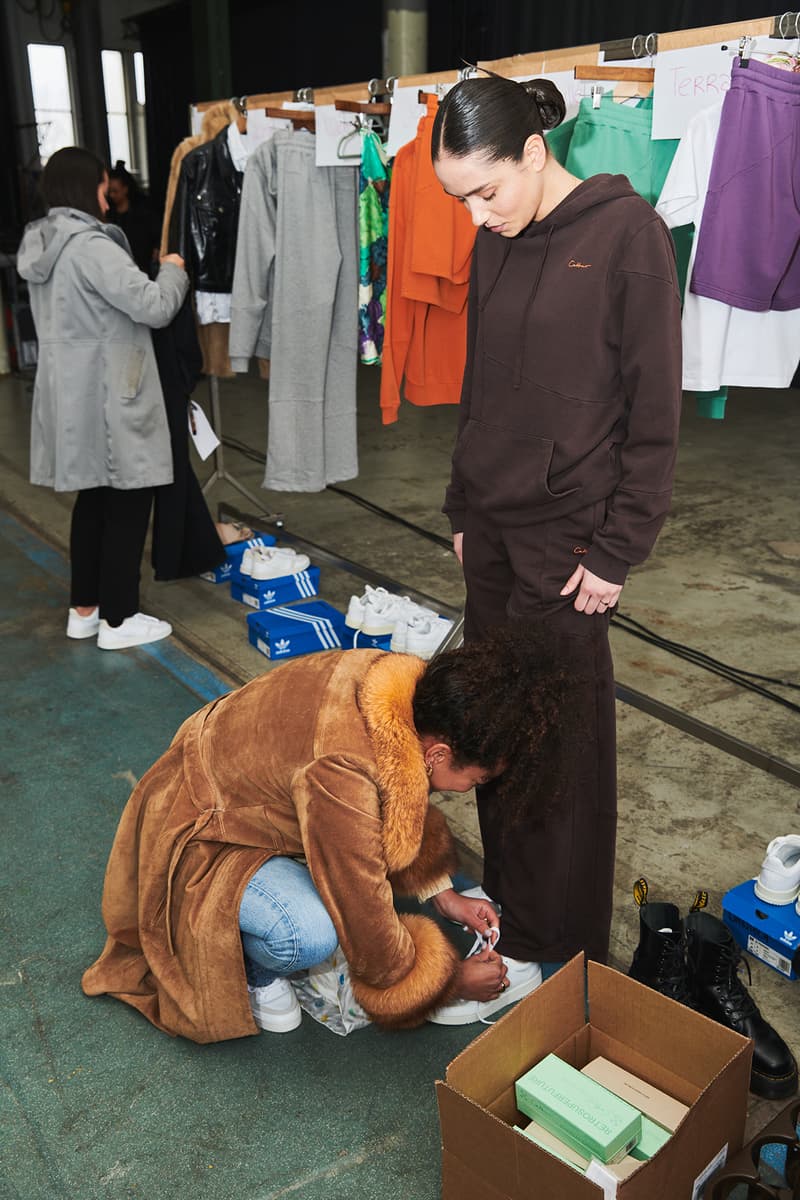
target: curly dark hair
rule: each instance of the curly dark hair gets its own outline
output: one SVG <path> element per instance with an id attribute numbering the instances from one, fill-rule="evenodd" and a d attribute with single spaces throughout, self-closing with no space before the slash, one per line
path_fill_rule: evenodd
<path id="1" fill-rule="evenodd" d="M 451 747 L 455 767 L 475 765 L 492 772 L 500 772 L 495 794 L 509 805 L 509 816 L 544 819 L 557 797 L 556 761 L 563 724 L 561 719 L 564 676 L 544 638 L 523 622 L 511 622 L 495 630 L 486 638 L 440 654 L 431 660 L 416 687 L 413 699 L 414 724 L 419 735 L 432 735 Z M 546 794 L 549 800 L 533 814 L 525 810 L 533 779 L 538 779 L 537 794 Z"/>

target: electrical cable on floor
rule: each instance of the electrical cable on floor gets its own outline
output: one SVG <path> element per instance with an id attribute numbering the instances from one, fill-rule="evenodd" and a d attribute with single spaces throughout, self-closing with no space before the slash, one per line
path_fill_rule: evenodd
<path id="1" fill-rule="evenodd" d="M 700 650 L 666 638 L 625 614 L 617 611 L 612 615 L 611 624 L 620 631 L 729 681 L 744 689 L 749 690 L 794 712 L 800 713 L 799 705 L 761 686 L 755 681 L 800 691 L 800 684 L 748 671 L 720 661 Z M 342 496 L 385 520 L 398 524 L 448 550 L 452 549 L 452 541 L 407 520 L 367 499 L 337 485 L 328 485 L 326 489 Z M 225 437 L 222 444 L 263 466 L 266 460 L 264 455 L 236 439 Z"/>

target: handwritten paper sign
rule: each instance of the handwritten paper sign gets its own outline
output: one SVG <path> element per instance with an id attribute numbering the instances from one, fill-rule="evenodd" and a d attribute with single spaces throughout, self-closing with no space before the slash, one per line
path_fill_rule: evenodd
<path id="1" fill-rule="evenodd" d="M 290 130 L 292 126 L 290 121 L 266 116 L 265 110 L 256 108 L 248 111 L 247 122 L 247 131 L 248 145 L 251 151 L 258 145 L 272 137 L 277 130 Z"/>
<path id="2" fill-rule="evenodd" d="M 738 54 L 738 40 L 662 52 L 656 55 L 652 139 L 681 139 L 692 116 L 706 106 L 719 103 L 729 89 L 733 58 Z M 751 54 L 764 55 L 787 50 L 786 40 L 759 37 L 751 40 Z"/>

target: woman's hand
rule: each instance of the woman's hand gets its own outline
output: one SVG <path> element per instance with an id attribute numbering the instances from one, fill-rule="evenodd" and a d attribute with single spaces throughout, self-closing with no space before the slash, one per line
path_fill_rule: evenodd
<path id="1" fill-rule="evenodd" d="M 170 263 L 179 267 L 180 269 L 185 270 L 185 261 L 181 256 L 175 253 L 171 253 L 160 257 L 160 264 Z"/>
<path id="2" fill-rule="evenodd" d="M 457 996 L 462 999 L 486 1002 L 494 999 L 502 994 L 506 987 L 507 968 L 501 956 L 492 950 L 486 949 L 462 961 L 459 967 L 456 978 Z"/>
<path id="3" fill-rule="evenodd" d="M 479 934 L 485 934 L 490 930 L 496 930 L 499 937 L 499 919 L 496 911 L 492 905 L 486 901 L 463 896 L 451 888 L 432 897 L 434 906 L 441 915 L 474 931 Z"/>
<path id="4" fill-rule="evenodd" d="M 617 604 L 623 585 L 613 584 L 598 577 L 579 564 L 559 594 L 564 597 L 579 587 L 578 594 L 574 601 L 574 609 L 589 615 L 596 612 L 602 614 Z"/>
<path id="5" fill-rule="evenodd" d="M 453 548 L 459 562 L 463 567 L 463 532 L 453 534 Z"/>

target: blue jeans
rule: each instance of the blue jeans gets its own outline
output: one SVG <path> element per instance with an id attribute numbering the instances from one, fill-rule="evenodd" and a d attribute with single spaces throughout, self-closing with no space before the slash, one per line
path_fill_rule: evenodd
<path id="1" fill-rule="evenodd" d="M 286 976 L 320 963 L 332 954 L 338 945 L 338 935 L 314 885 L 307 867 L 291 858 L 275 856 L 260 867 L 247 884 L 240 907 L 239 919 L 248 985 L 255 987 L 266 986 L 279 976 Z"/>

